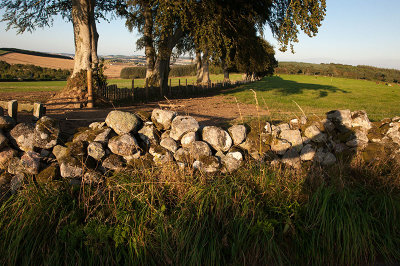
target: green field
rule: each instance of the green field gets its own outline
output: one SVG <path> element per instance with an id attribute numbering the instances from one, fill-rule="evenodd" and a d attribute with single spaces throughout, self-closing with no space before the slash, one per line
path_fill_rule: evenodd
<path id="1" fill-rule="evenodd" d="M 66 85 L 66 81 L 25 81 L 21 82 L 0 82 L 0 93 L 5 92 L 28 92 L 49 91 L 56 91 L 60 90 Z"/>
<path id="2" fill-rule="evenodd" d="M 328 111 L 335 109 L 366 110 L 370 118 L 374 120 L 378 120 L 387 117 L 391 117 L 400 115 L 400 106 L 399 102 L 400 90 L 400 86 L 396 84 L 389 86 L 371 81 L 316 76 L 294 75 L 282 75 L 265 78 L 259 82 L 247 84 L 227 93 L 228 94 L 236 97 L 240 102 L 251 103 L 255 103 L 254 93 L 250 89 L 256 91 L 259 103 L 262 108 L 270 110 L 272 118 L 277 119 L 288 116 L 301 115 L 301 111 L 294 102 L 294 101 L 303 109 L 307 116 L 317 115 L 322 116 Z"/>
<path id="3" fill-rule="evenodd" d="M 57 91 L 62 89 L 66 85 L 66 81 L 24 81 L 20 82 L 0 82 L 0 93 L 5 92 L 16 92 L 49 91 Z M 107 84 L 111 85 L 115 84 L 121 88 L 132 88 L 132 81 L 129 79 L 109 79 Z M 177 86 L 180 80 L 182 85 L 185 85 L 187 78 L 188 84 L 193 84 L 196 78 L 194 77 L 177 77 L 172 79 L 172 86 Z M 223 75 L 210 75 L 211 81 L 215 82 L 223 80 Z M 135 87 L 144 87 L 144 79 L 135 79 Z M 241 74 L 232 74 L 230 76 L 232 81 L 241 80 Z"/>
<path id="4" fill-rule="evenodd" d="M 335 109 L 366 110 L 369 116 L 373 120 L 378 120 L 387 117 L 392 117 L 400 115 L 400 106 L 399 101 L 400 91 L 400 87 L 397 83 L 390 86 L 372 81 L 315 76 L 299 75 L 278 75 L 280 76 L 266 77 L 261 81 L 241 86 L 225 94 L 234 96 L 241 102 L 254 104 L 255 102 L 253 90 L 256 91 L 259 104 L 264 110 L 270 110 L 272 119 L 278 119 L 297 116 L 302 114 L 296 103 L 303 109 L 307 116 L 323 116 L 328 111 Z M 65 85 L 67 81 L 41 81 L 39 82 L 0 82 L 0 92 L 54 91 L 62 89 Z M 109 84 L 116 84 L 120 87 L 124 87 L 131 88 L 131 80 L 127 79 L 109 79 Z M 195 77 L 172 78 L 172 85 L 177 86 L 180 80 L 182 85 L 185 85 L 187 80 L 188 84 L 193 84 Z M 223 75 L 211 75 L 211 79 L 214 83 L 223 79 Z M 135 79 L 135 87 L 142 87 L 144 83 L 144 79 Z M 231 74 L 231 81 L 241 80 L 241 74 Z"/>

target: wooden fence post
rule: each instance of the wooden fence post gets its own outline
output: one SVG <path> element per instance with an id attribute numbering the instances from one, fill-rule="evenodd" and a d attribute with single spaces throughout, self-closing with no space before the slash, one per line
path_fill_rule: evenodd
<path id="1" fill-rule="evenodd" d="M 88 95 L 88 101 L 87 106 L 88 108 L 92 108 L 94 107 L 93 90 L 93 85 L 92 70 L 91 68 L 87 70 L 87 77 Z"/>

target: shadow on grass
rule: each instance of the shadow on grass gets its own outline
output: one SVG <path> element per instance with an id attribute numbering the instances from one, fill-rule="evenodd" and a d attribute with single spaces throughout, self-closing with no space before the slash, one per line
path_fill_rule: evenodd
<path id="1" fill-rule="evenodd" d="M 308 83 L 301 83 L 289 80 L 286 80 L 282 78 L 277 76 L 271 77 L 265 77 L 260 81 L 246 85 L 224 92 L 225 94 L 229 94 L 244 91 L 250 88 L 260 92 L 275 91 L 279 93 L 283 96 L 291 95 L 296 94 L 301 94 L 305 91 L 319 91 L 319 96 L 320 98 L 328 96 L 329 93 L 334 93 L 338 92 L 345 93 L 349 93 L 349 92 L 330 85 L 323 85 Z"/>

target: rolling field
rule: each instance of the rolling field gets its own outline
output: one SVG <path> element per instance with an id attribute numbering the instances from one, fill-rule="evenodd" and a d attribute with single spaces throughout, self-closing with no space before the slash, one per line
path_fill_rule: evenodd
<path id="1" fill-rule="evenodd" d="M 281 75 L 279 76 L 267 77 L 258 82 L 244 85 L 230 91 L 224 92 L 224 95 L 235 96 L 239 102 L 251 104 L 255 104 L 254 92 L 251 89 L 256 92 L 259 105 L 265 111 L 269 111 L 272 119 L 277 120 L 301 115 L 302 111 L 298 107 L 296 103 L 300 106 L 307 116 L 324 116 L 326 112 L 335 109 L 366 110 L 371 120 L 379 120 L 386 117 L 392 117 L 400 115 L 400 106 L 399 101 L 400 91 L 400 87 L 397 83 L 389 86 L 371 81 L 316 76 L 294 75 Z M 48 81 L 44 82 L 0 82 L 0 99 L 2 93 L 41 92 L 39 91 L 57 91 L 63 88 L 67 82 L 64 81 Z M 131 88 L 131 80 L 127 79 L 109 79 L 109 84 L 116 84 L 120 87 L 124 87 Z M 172 85 L 177 86 L 179 78 L 184 86 L 187 78 L 189 84 L 193 83 L 196 77 L 181 77 L 172 79 Z M 211 75 L 211 80 L 215 82 L 223 79 L 223 75 Z M 144 83 L 144 79 L 135 79 L 135 87 L 142 87 Z M 241 74 L 231 74 L 231 81 L 241 80 Z"/>
<path id="2" fill-rule="evenodd" d="M 21 92 L 44 91 L 58 91 L 62 89 L 66 85 L 66 81 L 25 81 L 21 82 L 0 82 L 0 93 L 5 92 Z M 108 79 L 108 84 L 111 85 L 115 84 L 121 88 L 132 88 L 132 81 L 129 79 Z M 172 85 L 177 86 L 180 78 L 182 85 L 185 85 L 185 80 L 188 79 L 188 84 L 192 84 L 195 80 L 195 77 L 178 77 L 176 78 L 172 78 Z M 214 82 L 218 81 L 223 80 L 223 75 L 210 75 L 211 80 Z M 135 87 L 144 87 L 144 79 L 135 79 Z M 241 80 L 241 74 L 231 74 L 231 81 Z"/>
<path id="3" fill-rule="evenodd" d="M 255 103 L 254 92 L 250 90 L 252 89 L 256 92 L 259 104 L 262 108 L 270 111 L 272 119 L 278 119 L 289 116 L 300 115 L 302 114 L 296 103 L 303 109 L 307 116 L 319 115 L 323 117 L 326 112 L 335 109 L 366 110 L 371 120 L 378 120 L 387 117 L 392 117 L 400 115 L 400 86 L 396 84 L 389 86 L 371 81 L 315 76 L 291 75 L 281 75 L 279 76 L 267 77 L 260 81 L 255 83 L 244 85 L 226 93 L 237 98 L 239 102 L 250 103 Z"/>

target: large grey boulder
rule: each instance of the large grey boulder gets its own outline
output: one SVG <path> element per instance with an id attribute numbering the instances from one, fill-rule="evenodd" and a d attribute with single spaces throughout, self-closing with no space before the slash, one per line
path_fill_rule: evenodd
<path id="1" fill-rule="evenodd" d="M 363 149 L 364 148 L 367 146 L 369 140 L 367 135 L 366 131 L 365 131 L 361 129 L 357 129 L 351 137 L 353 138 L 345 143 L 349 147 L 355 147 Z"/>
<path id="2" fill-rule="evenodd" d="M 231 172 L 235 171 L 242 165 L 243 161 L 243 156 L 241 152 L 235 151 L 237 152 L 228 152 L 227 154 L 220 157 L 221 159 L 222 165 L 223 165 L 225 170 L 230 173 Z"/>
<path id="3" fill-rule="evenodd" d="M 303 143 L 300 131 L 298 130 L 284 130 L 280 132 L 279 137 L 281 139 L 288 141 L 291 145 L 292 149 L 295 149 L 298 153 L 303 147 Z"/>
<path id="4" fill-rule="evenodd" d="M 215 173 L 219 171 L 221 166 L 221 164 L 218 158 L 214 156 L 204 156 L 200 158 L 193 163 L 193 168 L 201 171 L 207 173 Z"/>
<path id="5" fill-rule="evenodd" d="M 400 145 L 400 123 L 396 122 L 389 124 L 390 128 L 387 130 L 386 135 L 388 137 L 395 143 L 399 145 Z"/>
<path id="6" fill-rule="evenodd" d="M 174 158 L 171 152 L 165 148 L 159 145 L 152 145 L 149 150 L 149 153 L 153 156 L 153 160 L 155 163 L 163 165 L 163 164 L 167 164 L 173 161 Z"/>
<path id="7" fill-rule="evenodd" d="M 291 146 L 290 142 L 286 141 L 288 140 L 274 139 L 271 143 L 271 150 L 277 154 L 280 155 L 284 155 L 286 152 Z"/>
<path id="8" fill-rule="evenodd" d="M 102 165 L 104 168 L 115 171 L 119 171 L 123 169 L 124 167 L 124 162 L 121 157 L 115 154 L 110 154 L 108 157 L 103 160 Z"/>
<path id="9" fill-rule="evenodd" d="M 170 137 L 177 141 L 181 139 L 183 135 L 189 132 L 196 132 L 199 130 L 199 126 L 198 122 L 192 117 L 190 116 L 178 116 L 173 119 L 171 126 Z"/>
<path id="10" fill-rule="evenodd" d="M 17 157 L 14 157 L 10 159 L 8 163 L 8 167 L 7 169 L 8 173 L 15 175 L 20 173 L 24 173 L 25 171 L 25 170 L 21 162 L 21 159 Z"/>
<path id="11" fill-rule="evenodd" d="M 89 127 L 90 128 L 93 130 L 101 129 L 105 127 L 106 125 L 106 123 L 104 122 L 94 122 L 90 124 Z"/>
<path id="12" fill-rule="evenodd" d="M 5 147 L 4 149 L 0 150 L 0 169 L 4 169 L 3 170 L 8 168 L 8 162 L 13 158 L 16 156 L 17 156 L 18 152 L 15 150 L 9 147 Z"/>
<path id="13" fill-rule="evenodd" d="M 112 129 L 107 127 L 106 128 L 102 127 L 102 128 L 96 130 L 100 130 L 94 139 L 95 142 L 99 142 L 104 144 L 108 142 L 109 138 L 112 136 Z M 115 133 L 114 134 L 115 136 Z"/>
<path id="14" fill-rule="evenodd" d="M 228 131 L 230 134 L 234 144 L 237 145 L 238 145 L 244 142 L 246 138 L 246 127 L 243 125 L 234 125 L 228 129 Z"/>
<path id="15" fill-rule="evenodd" d="M 198 160 L 200 157 L 211 156 L 212 154 L 211 150 L 209 146 L 206 142 L 200 141 L 195 141 L 191 143 L 189 150 L 192 158 Z"/>
<path id="16" fill-rule="evenodd" d="M 67 160 L 62 160 L 62 162 L 60 164 L 60 173 L 63 178 L 75 178 L 82 177 L 82 176 L 84 172 L 83 165 L 79 161 L 74 158 L 70 158 Z"/>
<path id="17" fill-rule="evenodd" d="M 184 148 L 181 148 L 177 150 L 174 155 L 174 158 L 177 162 L 188 163 L 191 161 L 191 157 L 190 152 L 188 149 Z"/>
<path id="18" fill-rule="evenodd" d="M 34 139 L 35 128 L 32 124 L 24 123 L 20 123 L 17 125 L 10 131 L 11 141 L 13 144 L 23 151 L 33 151 L 35 142 Z"/>
<path id="19" fill-rule="evenodd" d="M 157 144 L 159 140 L 159 134 L 152 123 L 150 122 L 146 122 L 144 126 L 138 131 L 139 138 L 148 145 L 153 144 Z"/>
<path id="20" fill-rule="evenodd" d="M 306 144 L 302 149 L 300 153 L 300 159 L 303 161 L 310 161 L 314 160 L 314 157 L 316 152 L 316 148 L 315 148 L 310 144 Z"/>
<path id="21" fill-rule="evenodd" d="M 37 121 L 35 126 L 34 139 L 34 146 L 39 148 L 46 149 L 50 149 L 54 147 L 57 143 L 60 131 L 59 125 L 58 121 L 47 116 L 44 116 Z"/>
<path id="22" fill-rule="evenodd" d="M 90 156 L 96 160 L 101 160 L 106 154 L 106 152 L 103 146 L 100 142 L 92 142 L 88 145 L 87 150 L 87 152 L 89 156 Z"/>
<path id="23" fill-rule="evenodd" d="M 58 162 L 60 163 L 62 159 L 68 156 L 68 148 L 60 145 L 56 145 L 53 149 L 53 151 L 52 151 Z"/>
<path id="24" fill-rule="evenodd" d="M 282 158 L 282 163 L 294 168 L 297 169 L 301 168 L 301 162 L 299 154 L 295 149 L 290 149 L 286 151 Z"/>
<path id="25" fill-rule="evenodd" d="M 24 168 L 27 173 L 32 174 L 38 174 L 40 169 L 40 160 L 41 158 L 39 153 L 28 151 L 21 157 L 21 164 Z"/>
<path id="26" fill-rule="evenodd" d="M 203 128 L 202 133 L 202 140 L 210 144 L 215 150 L 225 152 L 229 150 L 232 145 L 232 139 L 228 133 L 229 132 L 227 132 L 221 128 L 213 126 L 207 126 Z"/>
<path id="27" fill-rule="evenodd" d="M 118 135 L 123 135 L 131 132 L 136 134 L 141 124 L 141 120 L 134 114 L 133 113 L 114 110 L 110 112 L 107 116 L 105 121 L 108 127 L 112 128 Z"/>
<path id="28" fill-rule="evenodd" d="M 173 111 L 158 109 L 154 109 L 152 112 L 151 119 L 156 126 L 158 128 L 161 130 L 168 130 L 171 126 L 171 124 L 173 120 L 177 115 L 177 113 Z"/>
<path id="29" fill-rule="evenodd" d="M 8 116 L 0 116 L 0 129 L 3 129 L 8 130 L 14 127 L 16 123 L 14 119 Z"/>
<path id="30" fill-rule="evenodd" d="M 336 158 L 335 155 L 330 152 L 326 152 L 322 149 L 321 148 L 317 150 L 314 157 L 314 161 L 321 164 L 322 165 L 327 166 L 332 165 L 336 162 Z"/>
<path id="31" fill-rule="evenodd" d="M 4 148 L 7 144 L 8 143 L 8 139 L 0 130 L 0 149 Z"/>
<path id="32" fill-rule="evenodd" d="M 190 147 L 191 143 L 192 143 L 199 140 L 198 135 L 196 132 L 189 132 L 182 136 L 181 141 L 181 143 L 182 147 L 186 148 Z"/>
<path id="33" fill-rule="evenodd" d="M 165 148 L 171 152 L 174 153 L 176 152 L 178 148 L 178 144 L 177 143 L 174 139 L 170 138 L 165 138 L 161 140 L 160 145 L 161 146 Z"/>
<path id="34" fill-rule="evenodd" d="M 307 127 L 304 132 L 305 137 L 306 137 L 314 142 L 318 143 L 322 143 L 327 141 L 327 137 L 316 125 L 312 125 L 308 127 Z"/>
<path id="35" fill-rule="evenodd" d="M 24 184 L 25 176 L 23 173 L 16 173 L 12 178 L 10 184 L 10 189 L 12 194 L 16 193 L 23 185 Z"/>
<path id="36" fill-rule="evenodd" d="M 124 134 L 124 135 L 114 137 L 109 140 L 108 145 L 108 146 L 112 153 L 122 156 L 131 156 L 135 154 L 136 154 L 139 149 L 139 148 L 138 144 L 136 140 L 132 135 L 128 134 Z"/>
<path id="37" fill-rule="evenodd" d="M 334 110 L 327 113 L 327 118 L 333 122 L 340 131 L 344 131 L 347 129 L 351 128 L 352 124 L 352 121 L 351 114 L 350 110 L 346 109 L 347 110 Z"/>
<path id="38" fill-rule="evenodd" d="M 367 130 L 367 131 L 372 128 L 372 125 L 367 115 L 366 111 L 362 110 L 358 111 L 356 111 L 351 113 L 352 123 L 352 127 L 359 127 L 363 129 L 363 130 Z"/>

